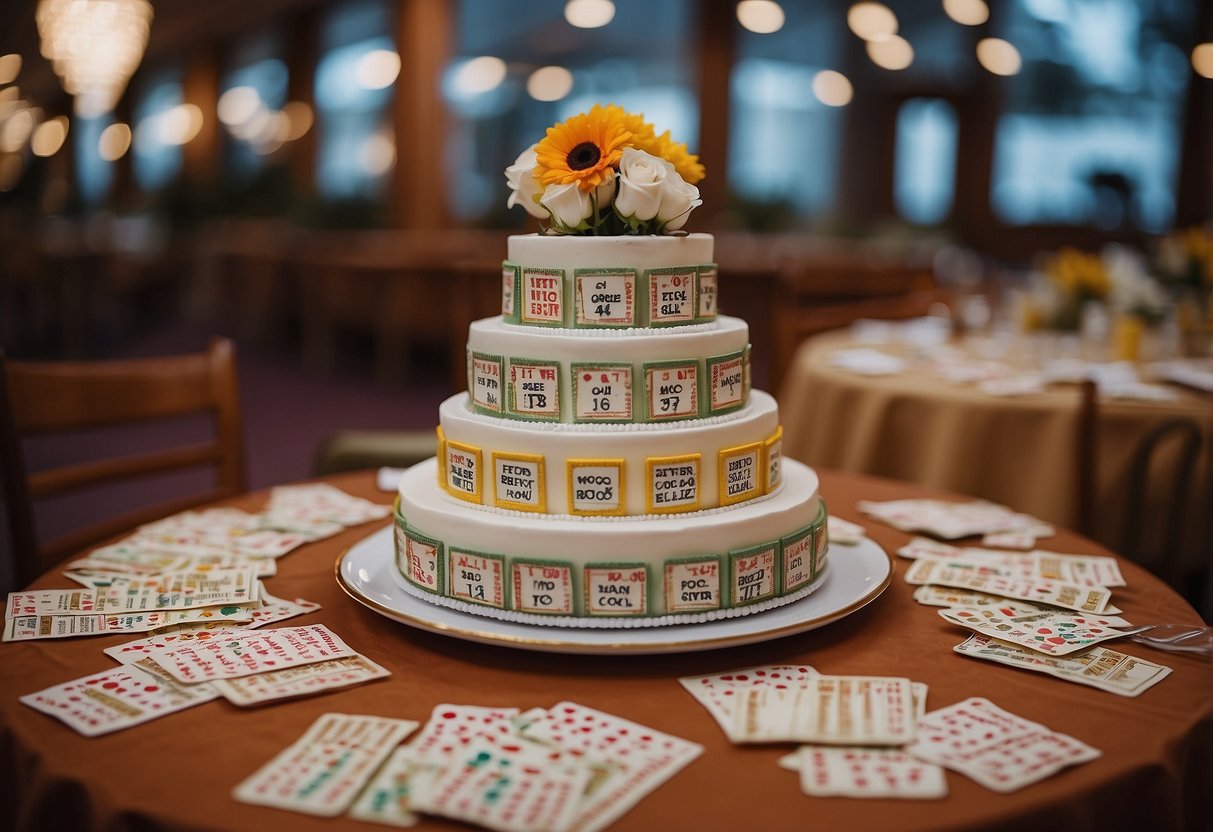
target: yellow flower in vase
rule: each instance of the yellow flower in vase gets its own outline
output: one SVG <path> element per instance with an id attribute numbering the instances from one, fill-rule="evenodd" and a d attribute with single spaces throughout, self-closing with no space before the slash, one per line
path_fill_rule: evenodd
<path id="1" fill-rule="evenodd" d="M 596 105 L 587 113 L 581 113 L 547 129 L 546 137 L 537 144 L 535 150 L 537 159 L 536 174 L 543 185 L 565 185 L 575 183 L 582 192 L 590 192 L 611 177 L 613 168 L 617 166 L 624 148 L 629 147 L 632 134 L 627 128 L 621 115 L 626 115 L 617 107 L 606 108 Z"/>

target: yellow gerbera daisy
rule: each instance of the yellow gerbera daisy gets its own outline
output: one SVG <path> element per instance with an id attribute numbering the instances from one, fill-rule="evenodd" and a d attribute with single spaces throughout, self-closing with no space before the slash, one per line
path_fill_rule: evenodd
<path id="1" fill-rule="evenodd" d="M 589 192 L 601 184 L 610 169 L 617 164 L 632 135 L 620 115 L 627 115 L 619 108 L 596 105 L 587 113 L 581 113 L 547 129 L 546 137 L 536 145 L 537 166 L 536 174 L 543 185 L 576 183 L 581 191 Z"/>
<path id="2" fill-rule="evenodd" d="M 667 131 L 652 141 L 653 149 L 641 148 L 652 154 L 663 158 L 671 163 L 684 181 L 690 184 L 695 184 L 705 177 L 706 172 L 697 155 L 688 153 L 686 143 L 674 143 L 670 136 L 671 132 Z"/>

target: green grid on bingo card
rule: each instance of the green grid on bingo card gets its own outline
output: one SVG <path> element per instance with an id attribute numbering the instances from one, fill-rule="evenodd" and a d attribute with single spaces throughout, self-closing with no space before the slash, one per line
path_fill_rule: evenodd
<path id="1" fill-rule="evenodd" d="M 507 364 L 507 384 L 508 390 L 507 407 L 502 415 L 507 418 L 535 421 L 560 421 L 562 412 L 563 376 L 561 363 L 556 361 L 522 358 L 510 358 Z M 539 368 L 543 367 L 554 368 L 555 374 L 555 391 L 556 399 L 553 413 L 546 413 L 530 411 L 520 411 L 517 406 L 517 386 L 512 380 L 514 367 L 525 368 Z M 530 395 L 525 390 L 523 395 Z"/>
<path id="2" fill-rule="evenodd" d="M 672 266 L 645 270 L 644 275 L 647 322 L 649 327 L 656 328 L 690 325 L 697 322 L 698 312 L 698 300 L 697 287 L 698 279 L 697 266 Z M 653 296 L 661 282 L 658 278 L 664 275 L 686 275 L 689 279 L 687 287 L 688 297 L 685 305 L 690 311 L 690 315 L 662 321 L 659 314 L 655 320 L 654 311 L 661 303 L 661 299 Z"/>
<path id="3" fill-rule="evenodd" d="M 569 409 L 573 421 L 581 423 L 629 423 L 637 420 L 637 400 L 635 380 L 636 376 L 634 365 L 626 363 L 591 362 L 575 362 L 570 365 L 571 392 Z M 622 416 L 609 415 L 605 416 L 581 416 L 578 409 L 579 391 L 582 385 L 594 385 L 593 379 L 587 382 L 580 378 L 582 373 L 593 372 L 619 372 L 626 371 L 628 380 L 629 400 L 629 412 Z"/>
<path id="4" fill-rule="evenodd" d="M 733 412 L 745 406 L 747 400 L 745 358 L 745 350 L 739 350 L 735 352 L 707 358 L 704 385 L 707 391 L 706 402 L 707 414 L 712 415 L 718 415 Z M 740 375 L 738 382 L 740 389 L 740 396 L 737 402 L 716 407 L 712 401 L 715 388 L 713 381 L 713 369 L 717 366 L 729 363 L 737 361 L 737 368 Z"/>
<path id="5" fill-rule="evenodd" d="M 435 553 L 435 586 L 432 588 L 413 580 L 407 562 L 407 552 L 406 555 L 406 568 L 402 571 L 405 579 L 422 590 L 440 595 L 445 595 L 445 571 L 444 544 L 439 540 L 426 535 L 412 526 L 406 523 L 405 534 L 408 539 L 420 544 L 434 547 Z"/>
<path id="6" fill-rule="evenodd" d="M 779 576 L 780 580 L 780 595 L 788 594 L 812 582 L 816 578 L 815 536 L 817 529 L 816 524 L 811 524 L 782 538 Z M 807 539 L 807 547 L 804 551 L 804 555 L 808 560 L 809 567 L 804 580 L 793 585 L 789 585 L 785 582 L 789 548 L 797 543 Z"/>
<path id="7" fill-rule="evenodd" d="M 519 310 L 518 321 L 521 325 L 555 328 L 565 328 L 569 317 L 568 310 L 568 283 L 564 269 L 540 268 L 523 267 L 520 282 L 520 288 L 523 294 L 516 296 L 516 304 Z M 528 276 L 556 277 L 559 288 L 559 318 L 555 320 L 539 317 L 531 317 L 527 315 L 528 299 L 525 294 L 528 286 Z"/>
<path id="8" fill-rule="evenodd" d="M 637 421 L 654 422 L 696 418 L 706 415 L 703 394 L 703 366 L 698 360 L 669 360 L 644 363 L 642 369 L 644 398 Z M 671 405 L 668 415 L 661 415 L 661 402 L 657 403 L 658 413 L 653 412 L 654 398 L 653 394 L 654 372 L 669 369 L 681 369 L 693 371 L 695 376 L 694 385 L 683 384 L 684 390 L 677 395 L 693 395 L 694 408 L 684 412 Z M 658 399 L 669 398 L 659 395 Z"/>
<path id="9" fill-rule="evenodd" d="M 709 264 L 702 264 L 696 267 L 696 323 L 704 323 L 712 321 L 718 317 L 719 293 L 718 265 L 714 263 Z M 703 285 L 709 281 L 714 289 L 711 293 L 712 301 L 712 307 L 710 311 L 705 313 L 702 307 L 706 294 L 703 290 Z"/>
<path id="10" fill-rule="evenodd" d="M 506 408 L 505 398 L 506 394 L 505 364 L 503 356 L 469 351 L 468 372 L 468 381 L 469 399 L 474 411 L 491 415 L 500 415 L 504 413 Z M 496 364 L 498 369 L 498 389 L 499 405 L 496 409 L 478 402 L 476 398 L 474 365 L 477 361 Z"/>

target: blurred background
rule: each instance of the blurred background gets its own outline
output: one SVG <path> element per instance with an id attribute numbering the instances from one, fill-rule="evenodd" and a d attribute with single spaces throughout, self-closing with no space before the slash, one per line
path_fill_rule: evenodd
<path id="1" fill-rule="evenodd" d="M 1206 0 L 894 0 L 883 3 L 831 0 L 211 0 L 6 0 L 0 12 L 0 343 L 12 358 L 103 358 L 200 349 L 209 333 L 222 332 L 238 340 L 253 488 L 308 475 L 318 443 L 335 428 L 432 428 L 439 400 L 463 387 L 467 322 L 497 312 L 506 234 L 536 230 L 522 210 L 507 211 L 504 169 L 550 125 L 600 102 L 618 102 L 697 152 L 709 171 L 689 230 L 716 233 L 723 310 L 750 320 L 757 386 L 776 391 L 799 339 L 880 311 L 871 295 L 887 296 L 889 316 L 920 308 L 896 303 L 928 286 L 940 312 L 973 329 L 1015 313 L 1007 301 L 1043 256 L 1067 246 L 1092 253 L 1117 243 L 1154 262 L 1160 243 L 1213 217 L 1213 2 Z M 797 331 L 780 314 L 804 303 L 833 310 L 827 322 Z"/>

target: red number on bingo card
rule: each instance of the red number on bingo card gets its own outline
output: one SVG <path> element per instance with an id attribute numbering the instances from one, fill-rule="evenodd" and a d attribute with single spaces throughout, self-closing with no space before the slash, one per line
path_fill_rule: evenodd
<path id="1" fill-rule="evenodd" d="M 645 573 L 642 571 L 636 571 L 631 574 L 630 579 L 632 582 L 636 582 L 643 581 Z"/>
<path id="2" fill-rule="evenodd" d="M 608 571 L 607 576 L 608 581 L 618 581 L 622 579 L 622 573 L 612 571 Z"/>
<path id="3" fill-rule="evenodd" d="M 560 570 L 555 568 L 544 568 L 542 571 L 542 577 L 552 579 L 560 577 Z"/>

